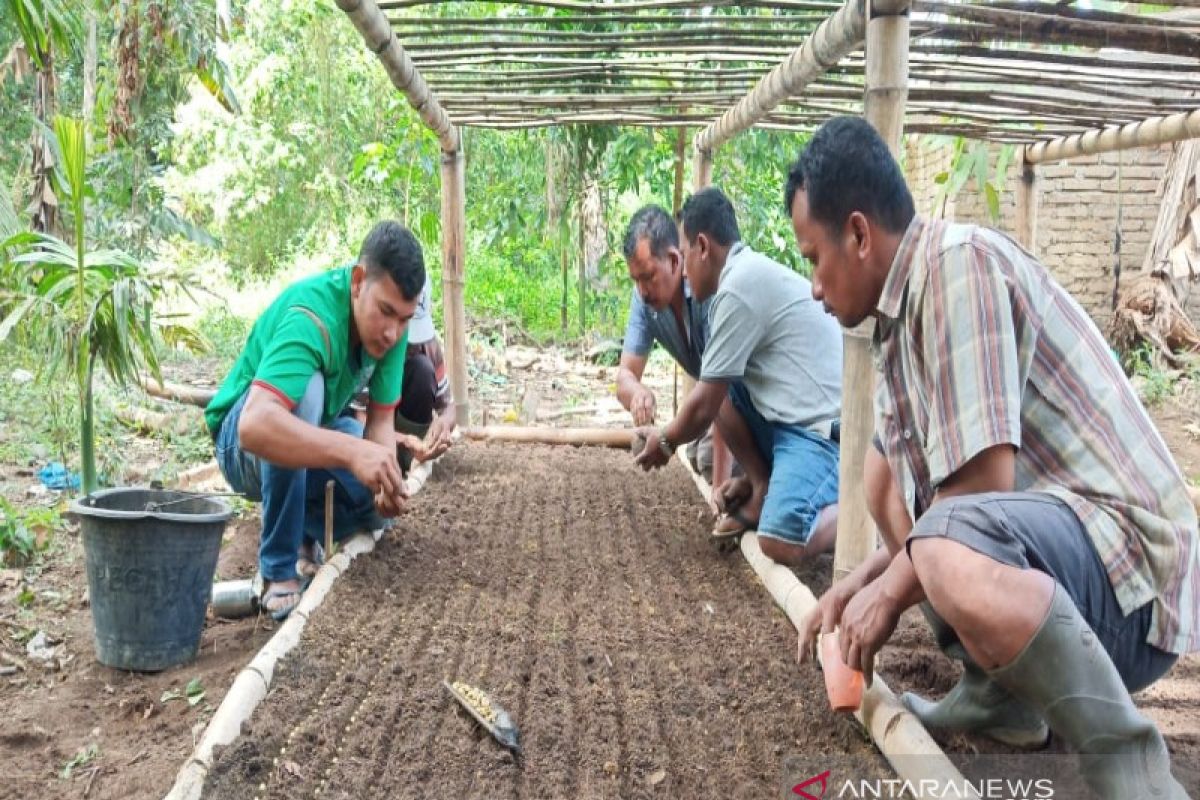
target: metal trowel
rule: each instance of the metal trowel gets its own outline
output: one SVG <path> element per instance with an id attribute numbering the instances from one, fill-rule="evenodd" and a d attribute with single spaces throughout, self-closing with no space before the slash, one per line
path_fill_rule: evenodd
<path id="1" fill-rule="evenodd" d="M 512 753 L 517 764 L 522 765 L 522 751 L 519 742 L 519 731 L 508 713 L 498 705 L 494 703 L 486 693 L 479 689 L 458 681 L 451 682 L 443 680 L 443 686 L 460 705 L 501 745 Z"/>

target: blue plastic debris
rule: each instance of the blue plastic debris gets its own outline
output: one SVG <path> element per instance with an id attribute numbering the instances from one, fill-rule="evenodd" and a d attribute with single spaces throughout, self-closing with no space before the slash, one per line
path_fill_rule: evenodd
<path id="1" fill-rule="evenodd" d="M 38 479 L 43 485 L 52 490 L 79 489 L 81 482 L 79 474 L 69 472 L 61 462 L 51 462 L 41 469 L 37 474 Z"/>

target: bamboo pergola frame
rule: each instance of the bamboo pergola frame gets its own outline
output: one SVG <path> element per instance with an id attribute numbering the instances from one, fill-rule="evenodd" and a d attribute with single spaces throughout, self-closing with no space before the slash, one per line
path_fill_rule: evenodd
<path id="1" fill-rule="evenodd" d="M 1079 8 L 1071 0 L 948 2 L 941 0 L 634 0 L 529 0 L 507 4 L 501 16 L 436 17 L 423 13 L 433 0 L 337 0 L 443 147 L 443 244 L 446 323 L 453 392 L 467 422 L 466 351 L 462 298 L 465 188 L 458 125 L 513 129 L 569 124 L 611 124 L 694 129 L 694 187 L 709 186 L 718 149 L 748 127 L 810 131 L 832 115 L 864 113 L 895 154 L 904 132 L 929 132 L 1020 144 L 1016 235 L 1031 250 L 1036 243 L 1037 163 L 1200 137 L 1200 0 L 1166 2 L 1174 11 L 1153 16 Z M 862 466 L 873 430 L 869 330 L 854 330 L 845 334 L 840 489 L 835 578 L 853 570 L 878 544 L 862 493 Z M 883 714 L 904 715 L 897 706 L 866 710 L 863 721 L 872 732 Z"/>
<path id="2" fill-rule="evenodd" d="M 875 16 L 897 16 L 887 9 L 903 8 L 907 29 L 905 130 L 1020 144 L 1026 170 L 1039 162 L 1196 136 L 1200 121 L 1200 0 L 1173 0 L 1174 12 L 1152 16 L 1087 9 L 1059 0 L 978 2 L 867 0 L 622 0 L 530 0 L 505 4 L 502 14 L 470 14 L 471 3 L 458 4 L 464 16 L 432 16 L 432 0 L 336 0 L 442 147 L 447 159 L 443 164 L 443 256 L 443 294 L 452 385 L 462 423 L 469 422 L 462 295 L 465 191 L 459 128 L 469 126 L 511 130 L 568 124 L 613 124 L 701 130 L 693 137 L 695 186 L 711 183 L 713 152 L 751 126 L 779 130 L 812 130 L 831 115 L 859 113 L 872 74 L 868 30 Z"/>

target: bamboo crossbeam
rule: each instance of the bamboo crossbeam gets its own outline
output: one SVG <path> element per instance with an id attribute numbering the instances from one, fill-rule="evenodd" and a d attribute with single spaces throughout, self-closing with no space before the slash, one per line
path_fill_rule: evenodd
<path id="1" fill-rule="evenodd" d="M 1096 129 L 1027 146 L 1023 155 L 1026 164 L 1035 164 L 1112 151 L 1171 143 L 1200 137 L 1200 107 L 1188 113 L 1181 113 L 1163 117 L 1157 117 L 1118 127 Z"/>
<path id="2" fill-rule="evenodd" d="M 796 14 L 748 15 L 731 14 L 701 18 L 676 14 L 657 14 L 596 13 L 584 15 L 537 15 L 474 17 L 416 17 L 397 15 L 388 18 L 395 27 L 423 26 L 454 30 L 480 28 L 494 30 L 498 28 L 512 28 L 536 25 L 568 26 L 619 24 L 664 24 L 688 27 L 718 22 L 722 24 L 755 23 L 791 24 L 797 22 L 821 21 L 825 15 Z"/>
<path id="3" fill-rule="evenodd" d="M 501 426 L 464 427 L 463 433 L 464 438 L 479 441 L 582 446 L 587 445 L 629 449 L 633 440 L 633 431 L 626 429 L 592 428 L 569 428 Z"/>
<path id="4" fill-rule="evenodd" d="M 738 133 L 752 126 L 783 100 L 794 95 L 859 45 L 865 34 L 866 19 L 864 9 L 865 0 L 848 0 L 836 13 L 823 23 L 782 63 L 765 76 L 755 88 L 717 121 L 699 133 L 694 140 L 694 149 L 711 152 Z"/>
<path id="5" fill-rule="evenodd" d="M 676 9 L 698 9 L 725 3 L 700 0 L 624 0 L 619 7 L 624 11 Z M 835 0 L 776 0 L 770 3 L 759 0 L 744 0 L 738 4 L 744 7 L 757 7 L 783 10 L 826 11 L 837 7 Z M 526 0 L 519 5 L 592 13 L 611 11 L 615 6 L 608 2 L 586 2 L 582 0 Z M 439 0 L 385 0 L 379 5 L 387 9 L 404 9 L 437 4 Z"/>
<path id="6" fill-rule="evenodd" d="M 411 58 L 396 38 L 387 20 L 373 0 L 336 0 L 338 7 L 348 15 L 362 36 L 367 46 L 380 60 L 394 85 L 403 92 L 426 126 L 436 134 L 444 152 L 458 152 L 460 144 L 459 132 L 437 100 Z"/>
<path id="7" fill-rule="evenodd" d="M 1095 21 L 1063 16 L 1056 13 L 1041 13 L 1037 6 L 1019 9 L 999 8 L 977 4 L 941 2 L 937 0 L 915 0 L 914 9 L 985 24 L 978 32 L 984 40 L 995 40 L 1014 36 L 1023 41 L 1104 48 L 1122 48 L 1135 51 L 1195 57 L 1200 51 L 1200 36 L 1187 30 L 1179 30 L 1159 20 L 1149 23 Z"/>

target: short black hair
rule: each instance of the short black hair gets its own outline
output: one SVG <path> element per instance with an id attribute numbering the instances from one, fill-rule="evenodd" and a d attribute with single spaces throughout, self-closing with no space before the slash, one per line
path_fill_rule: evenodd
<path id="1" fill-rule="evenodd" d="M 679 248 L 679 237 L 676 223 L 669 212 L 659 205 L 649 204 L 636 211 L 629 221 L 623 243 L 623 253 L 626 261 L 632 260 L 639 242 L 643 239 L 648 239 L 651 253 L 656 258 L 664 258 L 668 247 Z"/>
<path id="2" fill-rule="evenodd" d="M 374 279 L 385 273 L 393 280 L 406 300 L 415 300 L 423 289 L 426 279 L 426 273 L 421 245 L 411 231 L 396 221 L 386 220 L 378 223 L 372 228 L 361 246 L 358 261 L 365 267 L 368 278 Z"/>
<path id="3" fill-rule="evenodd" d="M 785 211 L 790 217 L 796 193 L 803 189 L 807 194 L 809 214 L 830 229 L 841 229 L 850 214 L 859 211 L 891 233 L 903 233 L 915 214 L 914 202 L 899 166 L 874 128 L 861 117 L 843 116 L 830 119 L 818 129 L 789 171 L 785 192 Z"/>
<path id="4" fill-rule="evenodd" d="M 703 233 L 725 248 L 741 240 L 740 232 L 733 205 L 726 195 L 719 188 L 710 186 L 690 196 L 684 203 L 681 211 L 684 234 L 690 243 L 694 243 L 698 234 Z"/>

